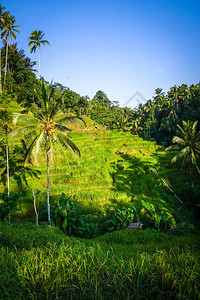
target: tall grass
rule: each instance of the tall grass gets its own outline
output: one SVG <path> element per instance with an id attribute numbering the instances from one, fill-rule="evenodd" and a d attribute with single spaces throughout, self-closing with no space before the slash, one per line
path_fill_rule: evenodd
<path id="1" fill-rule="evenodd" d="M 104 251 L 99 247 L 87 247 L 83 244 L 72 248 L 65 244 L 58 246 L 54 244 L 50 244 L 46 248 L 33 248 L 30 250 L 17 250 L 10 252 L 3 247 L 0 252 L 0 263 L 1 267 L 0 280 L 1 299 L 112 299 L 199 299 L 200 293 L 199 274 L 199 263 L 196 257 L 190 251 L 184 252 L 177 248 L 172 248 L 169 253 L 163 250 L 157 252 L 152 256 L 145 253 L 141 255 L 139 259 L 123 260 L 117 257 L 113 254 L 112 250 Z"/>
<path id="2" fill-rule="evenodd" d="M 0 299 L 120 299 L 146 299 L 186 299 L 195 300 L 200 298 L 200 263 L 199 256 L 200 242 L 197 235 L 177 236 L 171 236 L 160 233 L 154 233 L 147 231 L 132 231 L 124 230 L 107 234 L 92 240 L 86 240 L 69 237 L 54 227 L 39 226 L 29 223 L 0 223 L 1 240 L 2 246 L 0 252 Z"/>

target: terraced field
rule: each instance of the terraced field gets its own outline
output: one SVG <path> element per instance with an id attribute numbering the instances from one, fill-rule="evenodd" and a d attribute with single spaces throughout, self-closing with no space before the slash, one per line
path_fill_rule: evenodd
<path id="1" fill-rule="evenodd" d="M 56 199 L 61 196 L 63 192 L 74 197 L 78 200 L 79 205 L 83 205 L 87 212 L 94 213 L 105 212 L 132 202 L 140 206 L 141 200 L 147 200 L 163 206 L 168 198 L 168 208 L 171 200 L 163 183 L 161 177 L 167 175 L 167 170 L 163 166 L 169 165 L 172 154 L 164 152 L 163 149 L 154 142 L 145 141 L 141 138 L 128 132 L 101 130 L 97 130 L 90 128 L 82 131 L 70 132 L 69 136 L 79 148 L 81 152 L 80 158 L 69 152 L 63 153 L 59 147 L 57 147 L 54 154 L 55 159 L 51 162 L 50 177 L 50 190 L 51 200 Z M 46 202 L 46 166 L 45 157 L 41 157 L 40 162 L 36 167 L 42 172 L 38 179 L 28 178 L 28 186 L 23 194 L 24 207 L 33 211 L 32 196 L 32 187 L 35 192 L 40 191 L 37 197 L 39 202 Z M 10 189 L 18 189 L 13 181 Z M 163 191 L 163 200 L 157 196 Z M 159 176 L 154 174 L 153 170 L 159 171 Z M 170 205 L 174 208 L 174 202 Z"/>
<path id="2" fill-rule="evenodd" d="M 60 197 L 63 192 L 74 197 L 78 200 L 79 205 L 83 205 L 87 212 L 94 213 L 104 212 L 132 203 L 140 206 L 142 200 L 146 200 L 159 206 L 170 207 L 174 210 L 174 206 L 179 205 L 161 179 L 164 178 L 166 182 L 170 182 L 174 191 L 177 192 L 182 188 L 182 176 L 191 181 L 189 172 L 181 172 L 176 168 L 172 168 L 170 161 L 174 154 L 173 152 L 167 152 L 160 146 L 153 142 L 145 141 L 141 138 L 128 132 L 124 132 L 115 130 L 109 131 L 104 129 L 98 125 L 98 130 L 96 124 L 90 119 L 86 117 L 87 128 L 82 128 L 74 123 L 73 130 L 68 135 L 79 148 L 81 152 L 81 157 L 79 158 L 69 151 L 64 151 L 58 146 L 56 146 L 51 162 L 50 177 L 50 189 L 51 201 Z M 36 169 L 40 170 L 39 179 L 28 178 L 28 187 L 24 186 L 24 190 L 22 200 L 22 206 L 26 212 L 33 213 L 32 188 L 35 192 L 40 192 L 37 197 L 39 203 L 46 202 L 46 165 L 45 154 L 39 160 L 38 164 L 33 166 Z M 17 186 L 15 182 L 11 180 L 11 190 L 17 190 Z M 159 175 L 154 174 L 156 169 Z M 2 184 L 0 190 L 4 190 Z"/>

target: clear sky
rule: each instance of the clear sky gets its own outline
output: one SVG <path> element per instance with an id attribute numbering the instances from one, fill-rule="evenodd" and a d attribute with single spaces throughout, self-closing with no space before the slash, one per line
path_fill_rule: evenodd
<path id="1" fill-rule="evenodd" d="M 21 25 L 20 29 L 21 33 L 17 38 L 18 48 L 23 48 L 31 60 L 38 60 L 37 54 L 30 54 L 27 40 L 33 30 L 42 30 L 45 34 L 44 38 L 50 42 L 50 47 L 46 46 L 41 48 L 41 74 L 46 80 L 59 82 L 80 94 L 92 98 L 99 89 L 105 92 L 111 101 L 118 100 L 122 106 L 138 90 L 147 100 L 153 97 L 155 88 L 162 88 L 166 92 L 172 85 L 189 84 L 197 84 L 200 80 L 200 1 L 190 0 L 103 0 L 99 1 L 93 0 L 6 0 L 1 2 L 16 18 L 16 24 Z"/>

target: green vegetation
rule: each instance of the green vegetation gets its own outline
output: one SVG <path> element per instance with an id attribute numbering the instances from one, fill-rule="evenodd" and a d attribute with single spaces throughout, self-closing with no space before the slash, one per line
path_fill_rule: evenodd
<path id="1" fill-rule="evenodd" d="M 160 89 L 156 89 L 153 99 L 133 110 L 120 107 L 117 101 L 111 102 L 103 91 L 98 91 L 93 99 L 80 95 L 57 82 L 51 84 L 40 78 L 40 69 L 36 80 L 34 64 L 25 54 L 23 49 L 17 50 L 17 44 L 9 44 L 9 37 L 16 38 L 17 26 L 14 17 L 0 5 L 0 22 L 1 38 L 7 37 L 0 49 L 0 158 L 0 283 L 1 299 L 179 299 L 200 299 L 200 264 L 199 260 L 200 248 L 199 232 L 200 216 L 200 198 L 199 175 L 200 152 L 199 129 L 200 85 L 172 87 L 166 95 Z M 43 40 L 44 32 L 34 30 L 29 37 L 31 52 L 50 42 Z M 142 222 L 141 230 L 124 230 L 129 224 L 138 221 Z M 74 155 L 75 151 L 80 157 Z"/>
<path id="2" fill-rule="evenodd" d="M 35 30 L 31 33 L 31 34 L 28 40 L 29 42 L 28 46 L 30 47 L 30 51 L 31 53 L 36 51 L 37 47 L 38 49 L 38 77 L 40 80 L 40 51 L 41 45 L 49 45 L 49 42 L 46 40 L 42 40 L 43 36 L 44 38 L 44 34 L 40 29 L 39 31 Z"/>
<path id="3" fill-rule="evenodd" d="M 200 148 L 200 131 L 196 133 L 197 122 L 198 121 L 194 122 L 189 121 L 187 122 L 183 121 L 183 123 L 184 129 L 177 125 L 181 132 L 182 138 L 177 136 L 174 136 L 172 141 L 178 145 L 173 145 L 167 148 L 167 150 L 175 149 L 176 150 L 180 150 L 180 153 L 173 158 L 172 162 L 176 162 L 178 159 L 182 159 L 182 164 L 188 162 L 190 171 L 191 174 L 192 172 L 192 167 L 194 166 L 196 167 L 199 174 L 200 174 L 200 171 L 197 164 L 197 159 L 199 158 Z"/>
<path id="4" fill-rule="evenodd" d="M 145 231 L 119 231 L 107 234 L 92 241 L 75 239 L 64 235 L 55 228 L 44 227 L 42 228 L 35 225 L 15 223 L 0 225 L 3 244 L 14 247 L 12 251 L 6 250 L 5 246 L 1 249 L 0 263 L 2 271 L 0 277 L 1 296 L 8 299 L 15 298 L 19 299 L 44 298 L 55 299 L 55 297 L 62 299 L 126 299 L 130 297 L 137 299 L 172 299 L 199 299 L 199 294 L 199 240 L 190 235 L 184 237 L 176 236 L 169 236 L 164 234 Z"/>

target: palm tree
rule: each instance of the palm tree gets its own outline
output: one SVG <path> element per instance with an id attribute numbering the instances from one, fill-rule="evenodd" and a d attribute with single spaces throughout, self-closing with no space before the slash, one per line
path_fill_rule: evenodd
<path id="1" fill-rule="evenodd" d="M 1 34 L 4 24 L 5 20 L 4 19 L 4 15 L 8 13 L 7 10 L 5 13 L 4 11 L 5 7 L 1 4 L 0 5 L 0 94 L 2 93 L 2 89 L 1 74 L 1 39 L 2 35 Z"/>
<path id="2" fill-rule="evenodd" d="M 10 194 L 10 185 L 9 168 L 9 149 L 8 138 L 8 134 L 10 130 L 10 125 L 12 121 L 12 117 L 11 113 L 6 110 L 1 110 L 0 113 L 0 123 L 2 130 L 2 131 L 5 135 L 6 141 L 6 171 L 7 181 L 8 197 Z"/>
<path id="3" fill-rule="evenodd" d="M 170 146 L 165 150 L 180 150 L 180 152 L 172 159 L 172 163 L 176 162 L 179 159 L 183 160 L 182 161 L 182 166 L 185 162 L 189 162 L 189 166 L 190 174 L 192 173 L 192 166 L 194 165 L 199 173 L 200 175 L 200 171 L 197 164 L 197 159 L 200 158 L 200 131 L 196 132 L 197 121 L 193 122 L 188 120 L 187 122 L 183 121 L 183 129 L 181 126 L 177 125 L 178 129 L 179 127 L 181 137 L 177 136 L 174 136 L 172 141 L 177 145 L 174 145 Z"/>
<path id="4" fill-rule="evenodd" d="M 21 146 L 17 145 L 15 145 L 11 153 L 9 150 L 9 160 L 8 159 L 8 154 L 7 156 L 8 151 L 6 151 L 5 147 L 1 146 L 2 149 L 0 154 L 4 161 L 1 165 L 2 171 L 0 178 L 0 180 L 3 184 L 5 187 L 7 184 L 7 177 L 9 178 L 13 178 L 17 184 L 19 189 L 22 190 L 23 185 L 23 181 L 28 187 L 27 175 L 29 177 L 35 177 L 39 179 L 38 175 L 41 173 L 37 170 L 34 170 L 32 167 L 24 166 L 24 162 L 26 157 L 27 147 L 25 142 L 22 138 L 21 141 Z M 10 188 L 8 188 L 8 196 L 10 196 Z M 8 165 L 9 167 L 9 176 L 7 176 L 8 172 L 7 171 Z M 5 162 L 9 162 L 9 165 Z M 8 136 L 9 138 L 9 133 Z"/>
<path id="5" fill-rule="evenodd" d="M 161 97 L 165 96 L 164 95 L 163 89 L 161 88 L 157 88 L 155 91 L 155 96 L 152 98 L 154 98 L 154 102 L 157 104 L 161 104 Z"/>
<path id="6" fill-rule="evenodd" d="M 46 45 L 50 45 L 48 41 L 46 40 L 42 40 L 43 36 L 44 38 L 44 33 L 41 31 L 34 30 L 31 34 L 29 38 L 28 39 L 29 43 L 28 46 L 31 47 L 30 51 L 31 53 L 36 51 L 37 47 L 38 49 L 38 79 L 40 79 L 40 50 L 41 44 L 45 46 Z"/>
<path id="7" fill-rule="evenodd" d="M 6 79 L 7 65 L 8 49 L 9 40 L 10 38 L 11 42 L 13 37 L 15 41 L 16 39 L 16 32 L 19 33 L 21 32 L 15 28 L 20 26 L 18 25 L 14 25 L 16 21 L 15 17 L 11 15 L 10 16 L 10 12 L 5 12 L 4 15 L 4 22 L 2 36 L 3 38 L 5 35 L 6 41 L 6 53 L 5 68 L 4 83 L 5 85 Z"/>
<path id="8" fill-rule="evenodd" d="M 64 148 L 74 150 L 72 151 L 77 152 L 80 157 L 80 152 L 76 145 L 72 142 L 64 132 L 71 130 L 65 124 L 70 121 L 75 121 L 84 122 L 79 118 L 75 117 L 64 114 L 58 114 L 61 103 L 60 99 L 55 101 L 53 96 L 55 88 L 51 85 L 47 85 L 41 81 L 41 96 L 39 104 L 33 103 L 31 107 L 31 114 L 27 115 L 23 114 L 16 114 L 14 118 L 14 124 L 19 125 L 19 127 L 11 133 L 10 138 L 29 134 L 29 139 L 32 135 L 32 140 L 26 154 L 26 164 L 30 161 L 37 161 L 37 157 L 41 154 L 41 149 L 44 148 L 46 157 L 47 169 L 47 199 L 48 221 L 50 221 L 50 214 L 49 191 L 49 164 L 50 154 L 53 149 L 54 143 L 59 142 Z"/>

